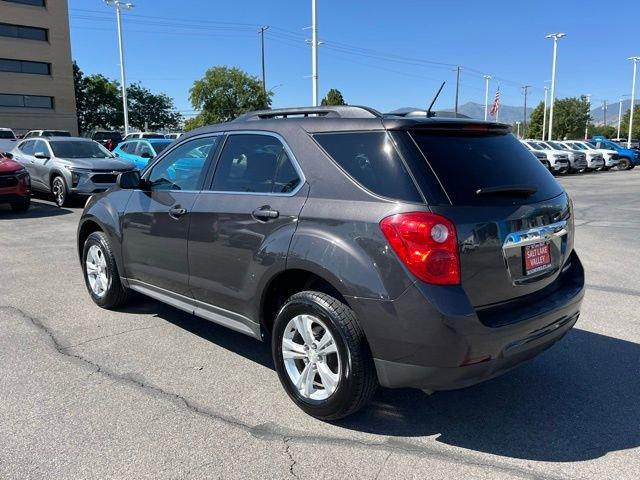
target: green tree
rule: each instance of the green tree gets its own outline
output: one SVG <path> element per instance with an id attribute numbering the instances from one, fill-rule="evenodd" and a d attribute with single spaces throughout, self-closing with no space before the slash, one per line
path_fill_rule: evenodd
<path id="1" fill-rule="evenodd" d="M 342 94 L 339 90 L 333 88 L 328 91 L 326 96 L 321 100 L 321 105 L 324 106 L 343 105 L 347 105 Z"/>
<path id="2" fill-rule="evenodd" d="M 585 126 L 590 119 L 589 104 L 585 96 L 560 99 L 557 99 L 554 104 L 554 114 L 553 139 L 575 138 L 583 138 Z M 544 105 L 541 101 L 532 112 L 530 122 L 526 133 L 529 138 L 541 138 L 544 113 Z M 549 112 L 547 112 L 547 130 L 549 127 Z"/>
<path id="3" fill-rule="evenodd" d="M 189 97 L 194 109 L 199 110 L 199 115 L 186 122 L 185 129 L 193 128 L 196 126 L 229 121 L 246 112 L 270 108 L 273 91 L 264 92 L 261 81 L 238 68 L 231 68 L 223 66 L 209 68 L 202 79 L 196 80 L 191 88 Z"/>
<path id="4" fill-rule="evenodd" d="M 595 135 L 599 135 L 603 136 L 607 138 L 614 138 L 617 133 L 617 128 L 610 125 L 595 125 L 590 122 L 588 129 L 589 135 L 591 136 Z"/>
<path id="5" fill-rule="evenodd" d="M 153 130 L 162 129 L 172 129 L 177 127 L 182 122 L 182 118 L 181 114 L 175 111 L 173 99 L 164 93 L 155 94 L 138 83 L 134 83 L 127 87 L 127 91 L 129 110 L 129 119 L 131 127 L 141 130 L 148 128 Z"/>
<path id="6" fill-rule="evenodd" d="M 633 126 L 632 139 L 640 138 L 640 105 L 636 105 L 634 109 L 634 122 Z M 628 138 L 630 117 L 631 110 L 629 108 L 623 115 L 621 126 L 621 138 Z"/>

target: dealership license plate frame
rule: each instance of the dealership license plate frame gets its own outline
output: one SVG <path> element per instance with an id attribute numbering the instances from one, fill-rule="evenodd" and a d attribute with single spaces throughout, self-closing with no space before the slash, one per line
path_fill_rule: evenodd
<path id="1" fill-rule="evenodd" d="M 551 242 L 547 241 L 544 241 L 533 244 L 522 246 L 523 270 L 525 276 L 530 276 L 549 270 L 553 265 L 551 250 Z M 533 250 L 539 250 L 532 255 L 528 256 L 528 254 Z"/>

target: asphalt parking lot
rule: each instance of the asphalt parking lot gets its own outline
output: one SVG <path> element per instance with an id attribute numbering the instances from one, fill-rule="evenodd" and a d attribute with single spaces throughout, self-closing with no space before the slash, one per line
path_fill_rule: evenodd
<path id="1" fill-rule="evenodd" d="M 565 177 L 559 179 L 573 197 L 577 221 L 576 248 L 586 268 L 588 289 L 580 319 L 575 329 L 560 343 L 531 362 L 499 378 L 467 389 L 430 395 L 414 390 L 380 390 L 370 408 L 336 424 L 321 423 L 298 410 L 285 394 L 272 367 L 269 346 L 141 296 L 121 311 L 104 311 L 94 305 L 86 292 L 75 252 L 75 231 L 81 208 L 57 209 L 51 202 L 36 198 L 29 213 L 19 215 L 0 205 L 0 478 L 447 478 L 640 478 L 640 254 L 640 169 Z"/>

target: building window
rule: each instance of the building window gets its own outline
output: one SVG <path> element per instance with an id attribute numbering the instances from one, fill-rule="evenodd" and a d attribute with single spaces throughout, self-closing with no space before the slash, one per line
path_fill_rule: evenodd
<path id="1" fill-rule="evenodd" d="M 11 94 L 0 94 L 0 107 L 19 107 L 32 108 L 53 109 L 53 97 L 45 96 Z"/>
<path id="2" fill-rule="evenodd" d="M 0 58 L 0 72 L 25 73 L 29 74 L 50 75 L 51 73 L 51 64 L 49 63 L 20 60 Z"/>
<path id="3" fill-rule="evenodd" d="M 3 0 L 7 2 L 14 3 L 28 5 L 44 7 L 45 5 L 45 0 Z"/>
<path id="4" fill-rule="evenodd" d="M 34 27 L 10 24 L 4 23 L 0 23 L 0 36 L 44 41 L 48 41 L 48 30 L 43 28 Z"/>

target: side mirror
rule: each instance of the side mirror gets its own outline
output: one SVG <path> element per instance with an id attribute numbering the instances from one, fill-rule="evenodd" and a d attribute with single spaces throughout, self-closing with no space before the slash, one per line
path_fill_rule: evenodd
<path id="1" fill-rule="evenodd" d="M 141 189 L 143 185 L 144 181 L 142 179 L 138 170 L 130 170 L 132 171 L 123 172 L 118 174 L 116 182 L 119 187 L 123 189 Z"/>
<path id="2" fill-rule="evenodd" d="M 51 158 L 43 152 L 36 152 L 34 155 L 35 158 L 40 159 L 46 159 L 44 160 Z"/>
<path id="3" fill-rule="evenodd" d="M 0 152 L 0 155 L 4 155 L 5 157 L 9 159 L 13 159 L 13 154 L 9 152 Z"/>
<path id="4" fill-rule="evenodd" d="M 153 155 L 149 152 L 143 152 L 141 155 L 142 158 L 146 158 L 149 159 L 153 158 Z"/>

